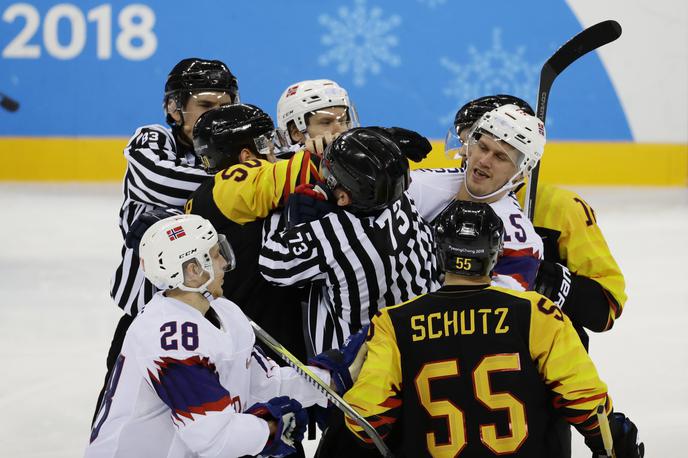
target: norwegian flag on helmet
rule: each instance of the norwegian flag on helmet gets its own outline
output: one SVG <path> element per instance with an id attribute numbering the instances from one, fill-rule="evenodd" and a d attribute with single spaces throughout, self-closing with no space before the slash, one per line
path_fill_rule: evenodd
<path id="1" fill-rule="evenodd" d="M 286 97 L 288 97 L 296 94 L 298 87 L 298 85 L 296 85 L 291 87 L 287 90 Z"/>
<path id="2" fill-rule="evenodd" d="M 168 236 L 170 241 L 173 241 L 179 238 L 186 236 L 185 232 L 181 225 L 167 231 L 166 232 Z"/>

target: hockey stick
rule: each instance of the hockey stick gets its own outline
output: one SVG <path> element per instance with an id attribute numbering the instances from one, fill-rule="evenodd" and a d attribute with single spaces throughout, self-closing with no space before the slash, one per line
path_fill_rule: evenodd
<path id="1" fill-rule="evenodd" d="M 0 93 L 0 106 L 6 110 L 10 112 L 15 112 L 17 111 L 19 107 L 19 103 L 15 100 L 9 97 L 4 94 Z"/>
<path id="2" fill-rule="evenodd" d="M 364 418 L 349 404 L 344 400 L 327 384 L 298 359 L 257 324 L 251 320 L 251 324 L 257 337 L 266 345 L 277 354 L 290 366 L 313 385 L 317 389 L 324 394 L 329 401 L 339 409 L 359 424 L 371 438 L 382 456 L 386 458 L 393 458 L 393 454 L 376 431 L 365 418 Z"/>
<path id="3" fill-rule="evenodd" d="M 541 70 L 538 94 L 536 115 L 545 124 L 547 107 L 550 90 L 556 78 L 570 65 L 584 55 L 618 39 L 621 35 L 622 31 L 620 24 L 613 20 L 606 20 L 584 30 L 569 40 L 546 61 Z M 526 194 L 525 211 L 529 219 L 533 222 L 536 194 L 540 166 L 539 162 L 531 172 L 527 185 Z"/>
<path id="4" fill-rule="evenodd" d="M 609 458 L 616 458 L 613 447 L 613 440 L 607 415 L 605 413 L 605 407 L 602 405 L 598 406 L 596 414 L 597 416 L 599 427 L 605 450 L 606 456 Z"/>

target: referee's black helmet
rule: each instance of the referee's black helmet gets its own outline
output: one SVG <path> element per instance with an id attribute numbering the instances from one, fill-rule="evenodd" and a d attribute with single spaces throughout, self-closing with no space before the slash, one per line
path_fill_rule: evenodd
<path id="1" fill-rule="evenodd" d="M 237 79 L 223 62 L 216 60 L 208 60 L 193 57 L 181 60 L 169 73 L 165 84 L 164 107 L 166 111 L 169 99 L 174 100 L 178 110 L 182 110 L 192 93 L 203 92 L 226 92 L 230 97 L 233 104 L 240 103 L 238 83 Z M 177 123 L 168 113 L 166 120 L 171 127 L 175 127 Z"/>
<path id="2" fill-rule="evenodd" d="M 504 230 L 503 222 L 492 209 L 489 204 L 465 201 L 454 201 L 436 218 L 433 224 L 434 233 L 438 251 L 438 259 L 441 267 L 447 272 L 465 276 L 489 276 L 493 269 L 502 250 Z"/>
<path id="3" fill-rule="evenodd" d="M 218 60 L 208 60 L 197 58 L 187 58 L 179 62 L 171 71 L 168 76 L 165 86 L 165 96 L 182 91 L 187 92 L 210 91 L 220 91 L 229 93 L 232 98 L 232 103 L 237 103 L 238 87 L 238 83 L 236 78 L 225 64 Z"/>
<path id="4" fill-rule="evenodd" d="M 350 193 L 352 202 L 350 207 L 354 212 L 367 213 L 378 212 L 402 197 L 410 183 L 410 176 L 408 160 L 393 141 L 377 129 L 355 128 L 344 133 L 326 148 L 320 169 L 330 189 L 340 186 Z"/>

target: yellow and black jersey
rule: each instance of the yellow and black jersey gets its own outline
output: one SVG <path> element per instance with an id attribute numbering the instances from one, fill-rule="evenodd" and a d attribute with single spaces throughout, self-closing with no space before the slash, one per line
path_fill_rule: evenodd
<path id="1" fill-rule="evenodd" d="M 575 278 L 565 311 L 572 317 L 574 322 L 580 322 L 590 329 L 600 331 L 609 329 L 620 315 L 627 298 L 625 291 L 625 281 L 622 273 L 611 253 L 597 222 L 595 213 L 591 206 L 574 192 L 550 185 L 540 184 L 537 191 L 533 225 L 543 240 L 545 261 L 557 262 L 566 266 L 575 275 L 593 280 L 603 288 L 601 294 L 594 291 L 595 285 L 587 284 L 578 289 L 587 292 L 576 294 Z M 523 202 L 525 190 L 521 189 L 518 194 L 519 200 Z M 605 313 L 601 313 L 594 308 L 600 309 Z"/>
<path id="2" fill-rule="evenodd" d="M 288 160 L 280 161 L 273 163 L 259 159 L 253 159 L 232 166 L 216 174 L 212 181 L 212 201 L 217 210 L 228 219 L 238 224 L 242 224 L 266 217 L 273 210 L 283 205 L 297 186 L 306 183 L 316 183 L 320 178 L 316 165 L 311 159 L 311 154 L 306 151 L 299 151 Z M 185 207 L 186 213 L 194 213 L 193 206 L 198 205 L 196 196 L 192 196 Z"/>
<path id="3" fill-rule="evenodd" d="M 369 334 L 367 359 L 355 384 L 343 397 L 372 424 L 384 439 L 392 433 L 399 443 L 389 444 L 399 456 L 417 457 L 460 456 L 476 457 L 502 455 L 517 457 L 548 457 L 553 443 L 548 431 L 553 415 L 561 415 L 586 436 L 600 435 L 595 412 L 598 405 L 604 405 L 608 414 L 612 407 L 607 390 L 567 317 L 549 300 L 534 292 L 517 292 L 496 287 L 464 286 L 445 286 L 438 291 L 424 295 L 406 303 L 381 310 L 373 320 Z M 370 437 L 352 420 L 346 417 L 347 427 L 364 442 L 371 443 Z"/>
<path id="4" fill-rule="evenodd" d="M 296 288 L 277 287 L 269 284 L 259 272 L 258 261 L 264 233 L 269 233 L 279 226 L 280 214 L 272 211 L 282 205 L 298 185 L 306 183 L 316 183 L 320 178 L 308 152 L 298 152 L 291 159 L 274 163 L 263 160 L 254 159 L 227 168 L 202 184 L 191 196 L 185 207 L 186 213 L 198 214 L 211 222 L 218 232 L 226 236 L 235 253 L 237 268 L 224 274 L 223 295 L 234 302 L 251 318 L 300 358 L 304 358 L 306 354 L 301 321 L 301 309 L 302 292 Z"/>

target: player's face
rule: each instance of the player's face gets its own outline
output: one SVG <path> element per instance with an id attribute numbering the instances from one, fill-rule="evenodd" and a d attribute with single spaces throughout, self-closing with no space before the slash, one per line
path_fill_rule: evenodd
<path id="1" fill-rule="evenodd" d="M 495 139 L 487 134 L 482 134 L 479 140 L 470 142 L 467 149 L 467 159 L 466 182 L 467 187 L 474 195 L 481 196 L 487 195 L 496 191 L 504 185 L 507 181 L 513 177 L 517 170 L 516 163 L 518 158 L 521 153 L 517 150 L 504 142 Z"/>
<path id="2" fill-rule="evenodd" d="M 209 252 L 213 265 L 214 277 L 213 281 L 209 284 L 207 290 L 215 297 L 221 297 L 223 293 L 222 287 L 224 280 L 224 275 L 228 262 L 222 255 L 219 244 L 217 244 L 211 248 Z"/>
<path id="3" fill-rule="evenodd" d="M 210 110 L 226 104 L 232 104 L 231 96 L 225 92 L 200 92 L 191 94 L 182 110 L 184 121 L 182 129 L 187 138 L 192 139 L 193 126 L 201 115 Z"/>
<path id="4" fill-rule="evenodd" d="M 343 106 L 335 106 L 333 107 L 325 108 L 314 112 L 310 115 L 307 121 L 307 132 L 310 138 L 314 138 L 322 135 L 329 134 L 334 137 L 342 133 L 347 131 L 350 127 L 348 112 L 347 108 Z"/>

